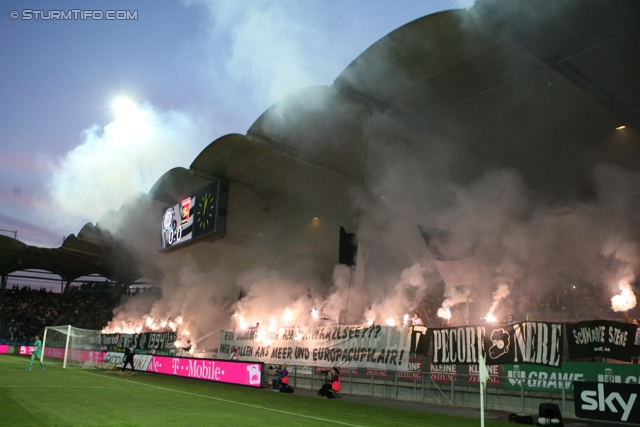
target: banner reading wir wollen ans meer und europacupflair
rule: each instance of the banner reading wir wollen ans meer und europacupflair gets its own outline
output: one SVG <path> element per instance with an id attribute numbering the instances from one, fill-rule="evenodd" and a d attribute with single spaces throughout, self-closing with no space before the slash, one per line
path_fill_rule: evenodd
<path id="1" fill-rule="evenodd" d="M 400 330 L 394 327 L 375 325 L 314 328 L 304 332 L 294 328 L 290 328 L 267 334 L 258 341 L 258 330 L 252 329 L 241 331 L 221 331 L 221 342 L 218 357 L 229 357 L 232 348 L 237 346 L 241 360 L 256 360 L 264 363 L 275 364 L 309 365 L 323 367 L 358 367 L 387 370 L 407 370 L 409 360 L 411 337 L 407 330 Z"/>

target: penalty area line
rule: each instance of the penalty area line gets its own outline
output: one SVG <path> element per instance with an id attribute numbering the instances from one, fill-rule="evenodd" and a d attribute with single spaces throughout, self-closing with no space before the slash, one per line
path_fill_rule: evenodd
<path id="1" fill-rule="evenodd" d="M 341 425 L 355 427 L 365 427 L 361 425 L 348 423 L 330 419 L 317 417 L 291 412 L 271 408 L 258 405 L 249 404 L 221 398 L 210 396 L 174 389 L 136 382 L 118 377 L 105 377 L 111 379 L 123 381 L 140 386 L 144 386 L 161 390 L 168 391 L 217 401 L 232 404 L 283 414 L 293 416 Z M 85 371 L 79 371 L 84 373 L 98 375 L 91 372 Z"/>

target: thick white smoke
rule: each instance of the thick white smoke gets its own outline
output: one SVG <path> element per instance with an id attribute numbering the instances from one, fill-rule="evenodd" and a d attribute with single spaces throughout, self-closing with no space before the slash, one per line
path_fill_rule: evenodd
<path id="1" fill-rule="evenodd" d="M 53 207 L 48 214 L 71 229 L 80 229 L 87 221 L 93 221 L 109 209 L 118 209 L 127 198 L 140 191 L 147 192 L 162 174 L 178 165 L 188 165 L 209 138 L 205 129 L 187 114 L 179 111 L 163 111 L 146 104 L 121 106 L 118 116 L 110 123 L 104 126 L 94 125 L 82 132 L 82 142 L 62 158 L 54 162 L 50 167 L 54 170 L 49 186 L 49 193 Z"/>
<path id="2" fill-rule="evenodd" d="M 243 100 L 247 97 L 260 110 L 265 109 L 279 99 L 295 90 L 318 84 L 327 84 L 338 74 L 343 66 L 334 55 L 335 51 L 321 29 L 322 23 L 316 21 L 312 26 L 306 23 L 313 15 L 310 11 L 314 6 L 309 3 L 272 1 L 250 2 L 202 0 L 189 0 L 186 4 L 205 7 L 207 11 L 208 41 L 204 43 L 204 49 L 211 45 L 226 45 L 228 50 L 216 51 L 216 56 L 208 56 L 210 63 L 207 73 L 230 81 L 233 86 L 226 89 L 237 91 Z"/>
<path id="3" fill-rule="evenodd" d="M 440 135 L 417 135 L 413 141 L 396 141 L 395 136 L 382 133 L 371 138 L 364 191 L 351 191 L 353 205 L 342 208 L 359 216 L 358 239 L 367 246 L 371 258 L 365 269 L 361 260 L 358 267 L 367 271 L 358 278 L 351 267 L 341 266 L 334 267 L 332 279 L 312 269 L 299 269 L 288 253 L 275 246 L 228 263 L 235 268 L 229 279 L 211 284 L 198 280 L 199 286 L 208 286 L 207 294 L 222 298 L 227 289 L 242 290 L 244 295 L 235 307 L 234 326 L 240 328 L 260 326 L 264 330 L 288 326 L 305 327 L 322 322 L 356 323 L 369 321 L 398 324 L 403 315 L 419 306 L 438 277 L 416 226 L 420 224 L 477 236 L 480 242 L 473 257 L 478 268 L 473 284 L 476 296 L 473 303 L 482 315 L 498 313 L 511 296 L 530 296 L 555 291 L 573 282 L 591 287 L 604 277 L 625 293 L 635 279 L 638 265 L 637 248 L 625 243 L 637 240 L 636 212 L 619 191 L 624 187 L 626 194 L 637 190 L 638 175 L 609 167 L 600 167 L 593 171 L 595 194 L 587 201 L 566 197 L 562 199 L 545 198 L 516 170 L 479 164 L 477 152 L 452 136 L 450 140 Z M 254 30 L 265 19 L 290 19 L 291 10 L 282 10 L 278 4 L 263 3 L 256 9 L 246 11 L 233 4 L 207 2 L 214 24 L 212 37 L 221 37 L 220 27 L 237 29 L 231 32 L 229 57 L 223 63 L 228 71 L 237 70 L 248 85 L 255 86 L 249 97 L 254 104 L 268 104 L 299 86 L 307 85 L 315 78 L 304 61 L 292 65 L 291 70 L 269 63 L 256 67 L 257 62 L 267 60 L 258 49 L 268 51 L 273 47 L 263 45 Z M 140 316 L 151 313 L 157 316 L 181 315 L 191 326 L 205 317 L 199 315 L 205 304 L 190 310 L 181 295 L 193 285 L 182 280 L 165 279 L 162 288 L 168 287 L 160 302 L 140 311 Z M 442 306 L 445 310 L 469 299 L 471 288 L 449 288 L 445 292 Z M 283 44 L 286 58 L 273 54 L 284 65 L 295 62 L 301 48 L 295 41 Z M 273 45 L 285 35 L 279 29 L 266 26 L 265 39 Z M 299 37 L 314 32 L 289 23 L 283 26 Z M 214 243 L 207 260 L 217 259 L 221 248 Z M 387 120 L 374 112 L 372 129 Z M 289 231 L 284 239 L 293 240 L 301 237 Z M 608 244 L 612 234 L 623 236 Z M 214 266 L 201 269 L 216 274 Z M 197 301 L 208 301 L 204 292 Z M 199 251 L 207 252 L 203 245 L 197 245 Z M 284 123 L 270 123 L 274 128 Z"/>
<path id="4" fill-rule="evenodd" d="M 107 332 L 121 332 L 132 333 L 144 331 L 166 331 L 170 330 L 178 332 L 176 344 L 178 348 L 188 345 L 194 350 L 201 347 L 200 338 L 210 338 L 204 348 L 210 348 L 212 344 L 217 344 L 220 327 L 231 327 L 231 318 L 238 295 L 233 285 L 234 276 L 224 269 L 203 270 L 194 264 L 175 265 L 171 262 L 173 273 L 165 272 L 165 276 L 160 285 L 161 295 L 151 292 L 144 292 L 131 297 L 125 297 L 124 303 L 115 309 L 113 319 L 106 328 Z"/>
<path id="5" fill-rule="evenodd" d="M 429 283 L 426 277 L 426 271 L 424 266 L 419 263 L 414 264 L 402 270 L 399 279 L 393 287 L 389 286 L 385 294 L 374 297 L 373 303 L 370 309 L 365 313 L 365 317 L 369 322 L 378 323 L 384 323 L 390 326 L 397 326 L 402 324 L 402 317 L 409 312 L 415 310 L 419 305 L 425 296 L 428 289 Z"/>
<path id="6" fill-rule="evenodd" d="M 243 327 L 259 325 L 270 330 L 281 327 L 303 326 L 312 323 L 312 310 L 317 303 L 310 286 L 316 287 L 308 280 L 304 281 L 285 276 L 278 271 L 261 268 L 241 274 L 238 278 L 239 285 L 246 295 L 237 304 L 235 315 L 238 326 Z"/>
<path id="7" fill-rule="evenodd" d="M 612 236 L 604 245 L 602 249 L 602 255 L 611 260 L 614 264 L 611 272 L 606 279 L 610 279 L 610 284 L 619 288 L 620 294 L 613 296 L 611 300 L 613 310 L 617 312 L 625 312 L 636 307 L 637 303 L 635 293 L 633 292 L 632 285 L 636 279 L 640 265 L 640 253 L 638 243 L 628 240 L 623 237 L 619 236 Z"/>

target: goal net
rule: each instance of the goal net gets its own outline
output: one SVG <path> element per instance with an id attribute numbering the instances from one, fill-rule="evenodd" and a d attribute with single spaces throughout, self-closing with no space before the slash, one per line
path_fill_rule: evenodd
<path id="1" fill-rule="evenodd" d="M 43 339 L 43 359 L 56 360 L 62 363 L 63 368 L 70 367 L 94 367 L 101 362 L 102 356 L 102 349 L 100 331 L 77 328 L 70 325 L 64 326 L 52 326 L 46 327 Z"/>

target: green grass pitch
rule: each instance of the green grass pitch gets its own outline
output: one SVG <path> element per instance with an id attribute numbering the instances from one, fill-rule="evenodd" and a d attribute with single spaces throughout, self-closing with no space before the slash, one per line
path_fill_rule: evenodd
<path id="1" fill-rule="evenodd" d="M 25 371 L 30 359 L 23 356 L 1 355 L 0 360 L 0 425 L 7 426 L 173 426 L 303 426 L 307 427 L 352 426 L 402 426 L 453 427 L 480 426 L 480 420 L 462 418 L 332 400 L 321 399 L 293 394 L 283 394 L 237 386 L 160 375 L 146 374 L 123 376 L 100 370 L 62 369 L 60 364 L 46 362 L 46 370 L 42 371 L 36 362 L 31 371 Z M 504 422 L 486 420 L 486 427 L 505 426 Z"/>

